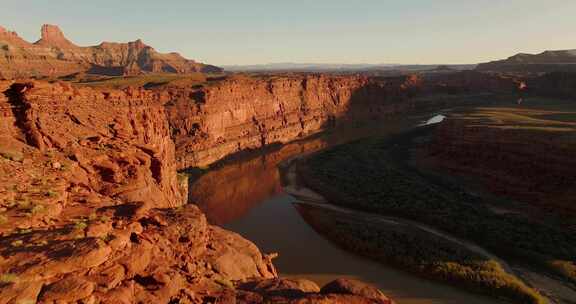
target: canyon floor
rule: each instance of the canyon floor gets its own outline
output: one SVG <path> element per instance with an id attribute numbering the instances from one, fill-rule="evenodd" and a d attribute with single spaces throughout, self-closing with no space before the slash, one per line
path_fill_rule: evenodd
<path id="1" fill-rule="evenodd" d="M 574 175 L 569 171 L 574 145 L 574 106 L 571 101 L 546 98 L 525 98 L 514 104 L 452 110 L 445 121 L 436 126 L 423 127 L 399 136 L 369 139 L 329 149 L 297 163 L 301 181 L 337 207 L 328 207 L 324 204 L 305 202 L 299 205 L 299 209 L 314 227 L 345 248 L 432 279 L 446 281 L 474 291 L 510 299 L 519 303 L 572 303 L 576 297 L 574 270 L 576 240 L 573 235 L 574 221 L 571 215 Z M 401 223 L 414 221 L 428 225 L 431 229 Z"/>

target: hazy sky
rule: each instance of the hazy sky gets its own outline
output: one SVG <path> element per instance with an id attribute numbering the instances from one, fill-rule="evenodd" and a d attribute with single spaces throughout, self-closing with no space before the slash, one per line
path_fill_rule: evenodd
<path id="1" fill-rule="evenodd" d="M 576 0 L 405 0 L 399 1 L 377 0 L 207 0 L 200 1 L 180 0 L 99 0 L 95 1 L 75 0 L 0 0 L 0 25 L 15 30 L 25 39 L 33 42 L 39 38 L 40 26 L 44 23 L 59 24 L 69 39 L 80 45 L 93 45 L 103 41 L 129 41 L 140 38 L 160 51 L 177 51 L 187 57 L 218 65 L 282 62 L 356 63 L 476 63 L 505 57 L 520 52 L 538 52 L 548 49 L 565 49 L 576 48 Z"/>

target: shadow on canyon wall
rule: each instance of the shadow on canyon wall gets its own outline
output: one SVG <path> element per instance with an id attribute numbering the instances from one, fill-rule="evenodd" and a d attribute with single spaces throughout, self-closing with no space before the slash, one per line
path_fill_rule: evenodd
<path id="1" fill-rule="evenodd" d="M 393 130 L 399 130 L 413 124 L 411 119 L 397 117 L 392 119 L 393 115 L 408 112 L 412 106 L 410 99 L 414 94 L 412 90 L 404 92 L 394 89 L 399 87 L 397 83 L 384 85 L 374 82 L 352 93 L 347 102 L 348 106 L 344 113 L 322 116 L 323 124 L 317 133 L 284 145 L 272 143 L 259 150 L 245 150 L 227 157 L 212 165 L 210 171 L 187 170 L 192 173 L 189 182 L 189 201 L 198 205 L 206 214 L 210 222 L 217 225 L 223 225 L 242 217 L 259 203 L 282 192 L 280 176 L 278 165 L 289 158 L 321 150 L 326 147 L 344 143 L 356 139 Z M 332 100 L 336 109 L 340 107 L 339 103 L 341 99 L 335 96 Z M 337 113 L 326 109 L 325 113 Z"/>
<path id="2" fill-rule="evenodd" d="M 327 147 L 374 135 L 400 132 L 419 123 L 419 114 L 448 107 L 461 102 L 462 94 L 473 94 L 486 87 L 503 87 L 509 85 L 491 84 L 477 73 L 464 77 L 464 82 L 457 76 L 444 76 L 440 79 L 434 79 L 427 83 L 417 76 L 388 77 L 372 78 L 363 86 L 355 90 L 348 96 L 331 95 L 331 102 L 325 102 L 322 116 L 316 118 L 322 120 L 322 124 L 317 133 L 288 144 L 270 143 L 260 150 L 244 150 L 229 156 L 210 166 L 210 170 L 206 171 L 195 169 L 186 170 L 191 174 L 189 181 L 189 201 L 198 205 L 206 214 L 211 223 L 221 225 L 242 217 L 256 205 L 282 191 L 278 166 L 282 161 L 298 155 L 315 152 Z M 427 96 L 438 94 L 439 98 Z M 478 80 L 473 77 L 483 78 Z"/>

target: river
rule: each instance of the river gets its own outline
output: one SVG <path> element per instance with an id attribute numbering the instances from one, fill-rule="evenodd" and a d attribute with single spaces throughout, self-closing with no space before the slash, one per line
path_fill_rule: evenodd
<path id="1" fill-rule="evenodd" d="M 342 250 L 319 234 L 306 223 L 292 204 L 298 200 L 283 190 L 278 166 L 288 159 L 318 151 L 327 147 L 367 136 L 392 134 L 407 130 L 419 124 L 439 122 L 441 114 L 424 116 L 407 116 L 386 119 L 383 127 L 360 127 L 352 129 L 334 131 L 317 137 L 284 145 L 278 148 L 220 163 L 212 169 L 192 181 L 190 185 L 190 201 L 195 203 L 205 212 L 209 222 L 240 234 L 253 242 L 265 253 L 277 252 L 280 256 L 273 261 L 282 277 L 306 278 L 317 282 L 320 286 L 336 278 L 345 277 L 356 278 L 372 283 L 400 304 L 410 304 L 463 303 L 472 304 L 501 303 L 496 300 L 468 293 L 456 288 L 426 280 Z"/>

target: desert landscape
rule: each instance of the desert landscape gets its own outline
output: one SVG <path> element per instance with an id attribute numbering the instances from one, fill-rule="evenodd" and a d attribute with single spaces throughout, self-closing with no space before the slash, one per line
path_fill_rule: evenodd
<path id="1" fill-rule="evenodd" d="M 147 36 L 158 37 L 162 27 L 134 32 L 143 38 L 127 42 L 75 43 L 58 25 L 42 24 L 37 42 L 29 42 L 6 24 L 0 31 L 0 304 L 63 303 L 91 304 L 190 303 L 289 303 L 476 304 L 491 303 L 576 304 L 576 175 L 574 171 L 576 146 L 576 50 L 548 50 L 544 40 L 542 52 L 510 54 L 485 60 L 434 64 L 427 61 L 392 63 L 315 62 L 300 58 L 298 62 L 228 61 L 224 64 L 203 63 L 166 49 L 167 45 L 146 45 Z M 86 33 L 107 40 L 125 32 L 97 29 Z M 199 42 L 197 33 L 175 43 Z M 218 36 L 218 25 L 202 30 Z M 145 5 L 134 17 L 150 9 Z M 172 27 L 178 34 L 187 28 Z M 243 56 L 224 49 L 229 56 Z M 77 38 L 81 29 L 71 28 Z M 319 47 L 311 42 L 309 52 Z"/>

